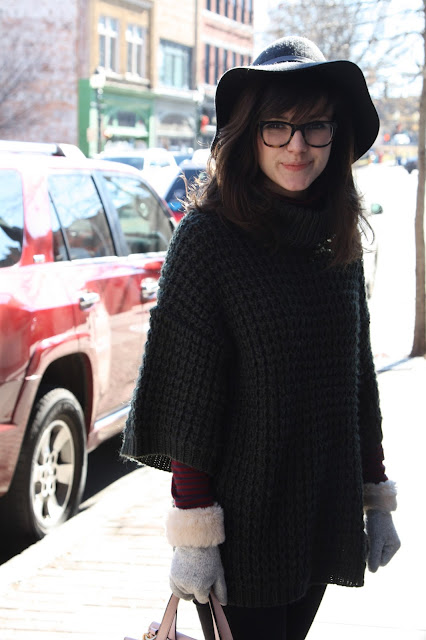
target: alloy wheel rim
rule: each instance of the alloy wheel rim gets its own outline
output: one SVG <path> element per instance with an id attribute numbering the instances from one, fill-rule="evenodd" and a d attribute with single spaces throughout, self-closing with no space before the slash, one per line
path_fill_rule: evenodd
<path id="1" fill-rule="evenodd" d="M 75 446 L 70 428 L 64 420 L 58 419 L 51 422 L 43 432 L 37 444 L 33 457 L 30 488 L 32 507 L 35 519 L 40 527 L 44 530 L 52 528 L 61 520 L 68 505 L 72 489 L 75 469 Z"/>

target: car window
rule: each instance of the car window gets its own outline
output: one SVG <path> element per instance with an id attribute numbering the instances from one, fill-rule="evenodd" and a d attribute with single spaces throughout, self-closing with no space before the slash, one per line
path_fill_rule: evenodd
<path id="1" fill-rule="evenodd" d="M 113 242 L 103 206 L 93 180 L 91 176 L 86 174 L 49 175 L 49 192 L 63 231 L 71 260 L 107 256 L 115 254 Z"/>
<path id="2" fill-rule="evenodd" d="M 127 243 L 129 254 L 163 251 L 167 249 L 172 233 L 170 223 L 157 198 L 144 183 L 135 177 L 120 175 L 103 175 L 105 183 L 117 212 L 122 230 Z"/>
<path id="3" fill-rule="evenodd" d="M 68 260 L 69 256 L 66 245 L 64 234 L 62 229 L 55 209 L 52 202 L 51 198 L 49 198 L 50 212 L 51 222 L 53 241 L 53 253 L 55 262 Z"/>
<path id="4" fill-rule="evenodd" d="M 144 168 L 144 157 L 130 157 L 132 156 L 126 157 L 118 157 L 111 156 L 113 157 L 103 157 L 102 159 L 104 160 L 124 163 L 134 167 L 135 168 L 141 170 Z"/>
<path id="5" fill-rule="evenodd" d="M 152 167 L 161 167 L 159 168 L 167 167 L 171 166 L 171 162 L 169 158 L 168 157 L 159 155 L 160 156 L 152 156 L 149 160 L 149 166 Z"/>
<path id="6" fill-rule="evenodd" d="M 21 177 L 18 172 L 11 170 L 0 170 L 0 195 L 1 199 L 0 214 L 0 267 L 7 267 L 17 263 L 20 259 L 22 251 L 24 219 L 24 212 Z"/>

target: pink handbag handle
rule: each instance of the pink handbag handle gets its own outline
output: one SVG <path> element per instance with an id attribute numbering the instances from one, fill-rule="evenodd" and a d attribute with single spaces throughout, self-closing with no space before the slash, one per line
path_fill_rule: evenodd
<path id="1" fill-rule="evenodd" d="M 176 640 L 176 623 L 177 609 L 179 602 L 179 598 L 172 594 L 168 603 L 161 623 L 156 636 L 156 640 Z M 220 604 L 215 595 L 211 593 L 209 598 L 209 602 L 212 616 L 214 631 L 216 640 L 233 640 L 231 631 L 221 604 Z"/>
<path id="2" fill-rule="evenodd" d="M 222 606 L 212 591 L 209 597 L 209 601 L 213 622 L 215 637 L 216 640 L 233 640 L 231 630 L 228 621 L 224 612 Z"/>
<path id="3" fill-rule="evenodd" d="M 156 640 L 176 640 L 176 619 L 177 609 L 179 602 L 179 598 L 172 593 L 163 616 L 160 626 L 156 635 Z M 168 635 L 172 629 L 172 633 L 170 636 Z"/>

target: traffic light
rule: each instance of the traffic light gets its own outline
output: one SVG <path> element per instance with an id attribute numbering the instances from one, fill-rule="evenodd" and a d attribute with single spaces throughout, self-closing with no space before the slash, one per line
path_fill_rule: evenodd
<path id="1" fill-rule="evenodd" d="M 200 120 L 200 131 L 201 133 L 205 133 L 207 125 L 209 124 L 210 120 L 208 115 L 204 114 L 202 114 Z"/>

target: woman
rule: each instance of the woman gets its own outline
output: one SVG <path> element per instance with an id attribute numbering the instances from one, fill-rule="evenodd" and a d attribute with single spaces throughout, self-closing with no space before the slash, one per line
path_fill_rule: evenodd
<path id="1" fill-rule="evenodd" d="M 217 134 L 212 146 L 210 176 L 194 196 L 171 244 L 162 274 L 157 307 L 152 311 L 150 332 L 124 438 L 122 454 L 173 473 L 172 489 L 175 505 L 168 516 L 166 534 L 175 548 L 170 577 L 172 589 L 177 596 L 205 603 L 211 588 L 223 604 L 235 640 L 255 638 L 267 631 L 269 637 L 296 640 L 305 638 L 328 583 L 361 587 L 367 558 L 371 571 L 387 563 L 400 545 L 390 514 L 396 507 L 396 487 L 385 475 L 378 391 L 371 351 L 359 225 L 364 220 L 350 165 L 370 148 L 378 134 L 379 122 L 360 68 L 348 61 L 327 62 L 317 47 L 305 38 L 289 37 L 274 42 L 250 66 L 231 69 L 219 81 L 216 97 Z M 206 635 L 210 632 L 199 607 Z"/>

